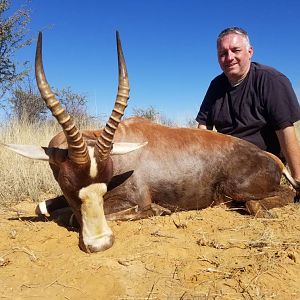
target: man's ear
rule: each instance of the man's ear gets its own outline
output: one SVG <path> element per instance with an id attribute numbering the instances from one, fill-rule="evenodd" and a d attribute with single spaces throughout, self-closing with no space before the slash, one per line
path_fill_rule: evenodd
<path id="1" fill-rule="evenodd" d="M 254 50 L 252 46 L 250 46 L 248 50 L 250 58 L 250 61 L 254 53 Z"/>

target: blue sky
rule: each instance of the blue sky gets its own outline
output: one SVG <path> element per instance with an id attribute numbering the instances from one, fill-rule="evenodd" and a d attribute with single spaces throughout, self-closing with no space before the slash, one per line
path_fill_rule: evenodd
<path id="1" fill-rule="evenodd" d="M 296 0 L 239 1 L 161 0 L 111 0 L 107 1 L 97 0 L 76 1 L 72 0 L 32 0 L 29 5 L 31 11 L 30 35 L 36 39 L 38 31 L 43 30 L 43 55 L 45 71 L 50 85 L 59 88 L 69 86 L 75 91 L 87 96 L 89 112 L 95 115 L 109 114 L 113 106 L 117 87 L 117 63 L 115 39 L 115 31 L 119 30 L 127 65 L 131 89 L 129 104 L 126 115 L 130 115 L 133 108 L 146 108 L 152 105 L 165 116 L 181 124 L 195 117 L 211 80 L 221 72 L 216 57 L 216 37 L 222 29 L 232 26 L 240 26 L 248 31 L 254 50 L 254 61 L 273 66 L 289 77 L 299 98 L 300 92 L 300 1 Z M 31 46 L 18 52 L 17 59 L 34 61 L 35 43 Z M 20 6 L 24 1 L 14 1 L 14 7 Z"/>

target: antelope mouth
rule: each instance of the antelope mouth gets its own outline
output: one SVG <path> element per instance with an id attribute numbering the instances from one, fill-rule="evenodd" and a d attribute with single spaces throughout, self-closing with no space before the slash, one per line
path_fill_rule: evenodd
<path id="1" fill-rule="evenodd" d="M 113 234 L 111 233 L 109 234 L 105 234 L 99 237 L 91 238 L 88 239 L 83 241 L 84 245 L 83 250 L 87 252 L 88 253 L 92 253 L 101 252 L 106 250 L 112 247 L 115 239 Z"/>

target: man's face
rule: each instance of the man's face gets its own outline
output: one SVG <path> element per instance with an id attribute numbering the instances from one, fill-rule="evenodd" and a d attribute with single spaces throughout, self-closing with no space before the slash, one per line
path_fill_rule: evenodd
<path id="1" fill-rule="evenodd" d="M 242 35 L 234 33 L 229 33 L 221 38 L 217 46 L 218 56 L 218 60 L 221 68 L 225 74 L 228 78 L 230 82 L 236 82 L 244 78 L 248 72 L 250 67 L 251 58 L 253 54 L 253 48 L 248 45 L 246 39 Z"/>

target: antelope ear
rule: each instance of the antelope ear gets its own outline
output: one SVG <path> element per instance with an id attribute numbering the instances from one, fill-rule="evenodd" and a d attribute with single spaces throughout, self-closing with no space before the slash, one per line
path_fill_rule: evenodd
<path id="1" fill-rule="evenodd" d="M 143 147 L 148 144 L 148 142 L 140 143 L 131 143 L 122 142 L 118 143 L 113 143 L 113 147 L 111 153 L 111 155 L 119 155 L 126 154 L 133 151 L 137 150 Z"/>
<path id="2" fill-rule="evenodd" d="M 49 157 L 46 153 L 47 148 L 45 147 L 38 146 L 34 145 L 30 145 L 10 144 L 5 144 L 1 143 L 1 145 L 23 156 L 31 159 L 38 160 L 49 161 Z"/>

